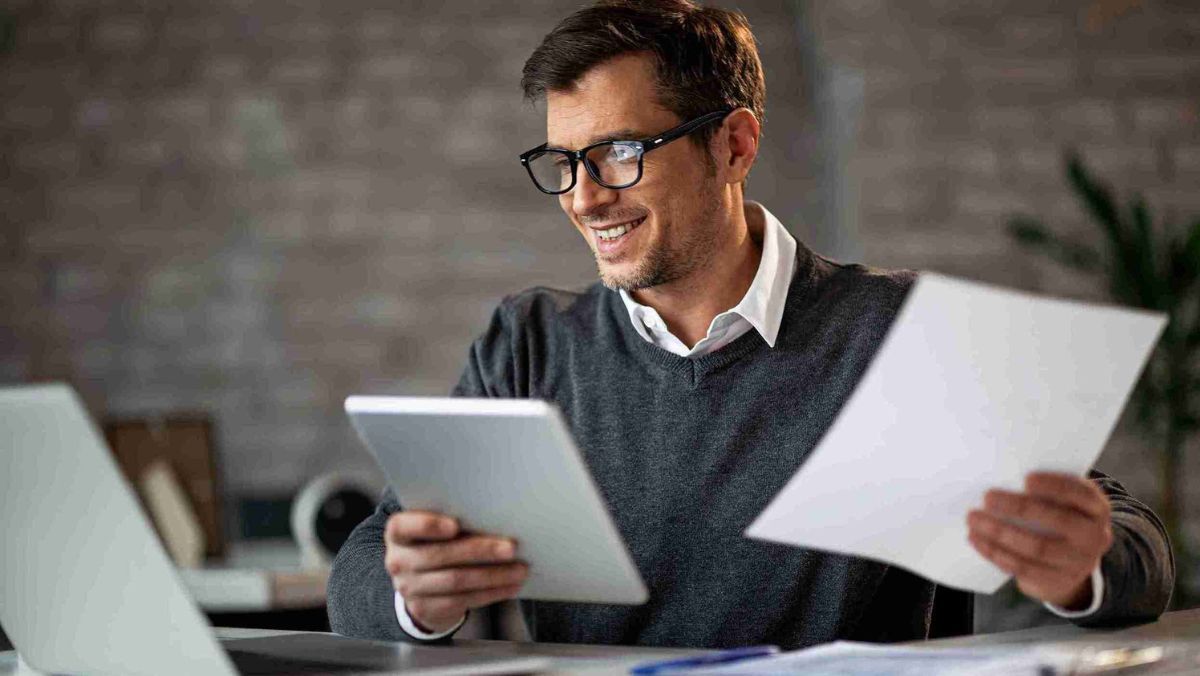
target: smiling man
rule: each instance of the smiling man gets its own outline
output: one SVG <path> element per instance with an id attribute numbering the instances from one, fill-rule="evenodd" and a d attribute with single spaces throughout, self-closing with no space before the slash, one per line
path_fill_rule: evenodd
<path id="1" fill-rule="evenodd" d="M 842 638 L 883 642 L 927 637 L 937 585 L 884 563 L 750 540 L 740 534 L 812 451 L 872 358 L 914 279 L 913 274 L 837 263 L 810 252 L 763 206 L 744 200 L 745 184 L 758 152 L 764 115 L 765 83 L 750 27 L 742 15 L 678 0 L 600 3 L 569 16 L 546 37 L 524 66 L 524 93 L 546 102 L 547 141 L 520 156 L 535 189 L 553 196 L 595 255 L 601 282 L 579 293 L 536 288 L 507 298 L 471 349 L 457 396 L 546 398 L 562 409 L 651 594 L 642 607 L 523 601 L 522 608 L 534 640 L 709 647 L 766 644 L 795 648 Z M 1105 625 L 1153 619 L 1166 607 L 1175 570 L 1163 528 L 1155 516 L 1110 479 L 1094 472 L 1090 479 L 1057 475 L 1031 475 L 1023 493 L 992 491 L 969 520 L 970 540 L 981 554 L 1014 575 L 1022 591 L 1080 625 Z M 527 574 L 517 545 L 498 534 L 463 533 L 450 516 L 404 511 L 390 493 L 340 551 L 328 588 L 332 628 L 348 636 L 433 641 L 453 634 L 469 610 L 515 596 Z"/>

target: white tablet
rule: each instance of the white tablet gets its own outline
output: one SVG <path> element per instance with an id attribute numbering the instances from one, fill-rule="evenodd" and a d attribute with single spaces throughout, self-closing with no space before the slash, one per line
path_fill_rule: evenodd
<path id="1" fill-rule="evenodd" d="M 466 530 L 511 537 L 518 541 L 518 558 L 529 563 L 529 576 L 518 597 L 528 599 L 638 605 L 648 600 L 647 590 L 557 409 L 545 401 L 504 399 L 377 397 L 351 396 L 344 406 L 364 443 L 374 455 L 405 509 L 426 510 L 455 516 Z"/>

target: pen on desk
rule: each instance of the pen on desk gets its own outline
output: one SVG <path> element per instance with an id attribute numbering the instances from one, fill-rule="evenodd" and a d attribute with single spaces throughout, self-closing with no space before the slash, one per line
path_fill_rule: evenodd
<path id="1" fill-rule="evenodd" d="M 767 656 L 778 653 L 780 649 L 776 646 L 752 646 L 721 651 L 697 656 L 646 663 L 634 666 L 631 670 L 631 674 L 643 675 L 656 674 L 676 670 L 685 670 L 690 668 L 735 662 Z"/>

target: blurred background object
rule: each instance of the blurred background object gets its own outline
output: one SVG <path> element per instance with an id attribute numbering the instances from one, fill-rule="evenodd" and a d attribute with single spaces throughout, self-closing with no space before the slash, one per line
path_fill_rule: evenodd
<path id="1" fill-rule="evenodd" d="M 341 413 L 341 400 L 351 393 L 445 394 L 457 378 L 467 347 L 501 296 L 537 284 L 574 288 L 594 281 L 594 263 L 553 200 L 532 189 L 515 156 L 544 140 L 543 111 L 522 101 L 517 85 L 524 60 L 554 23 L 582 3 L 567 0 L 295 3 L 260 1 L 8 0 L 0 9 L 0 365 L 0 381 L 67 380 L 100 418 L 200 410 L 213 419 L 223 533 L 231 547 L 253 535 L 290 542 L 288 515 L 294 494 L 312 478 L 334 471 L 376 474 Z M 762 152 L 747 189 L 818 252 L 880 266 L 929 269 L 1031 290 L 1090 299 L 1106 298 L 1102 287 L 1020 247 L 1006 232 L 1012 213 L 1038 214 L 1063 234 L 1092 232 L 1088 216 L 1076 208 L 1058 166 L 1063 147 L 1080 148 L 1096 175 L 1144 196 L 1164 218 L 1200 213 L 1200 4 L 1183 0 L 954 1 L 794 0 L 787 2 L 718 2 L 745 11 L 760 43 L 769 92 Z M 1161 476 L 1149 462 L 1159 442 L 1123 424 L 1099 464 L 1153 504 Z M 1053 620 L 1040 608 L 980 602 L 982 630 Z M 1200 506 L 1183 495 L 1178 509 L 1181 537 L 1200 541 Z M 1183 486 L 1197 473 L 1194 453 L 1177 469 Z"/>
<path id="2" fill-rule="evenodd" d="M 161 459 L 151 463 L 142 474 L 136 488 L 164 546 L 176 566 L 186 568 L 197 568 L 203 563 L 206 545 L 206 540 L 191 501 L 184 491 L 175 472 L 167 461 Z"/>
<path id="3" fill-rule="evenodd" d="M 291 507 L 291 533 L 300 550 L 301 559 L 306 567 L 330 567 L 336 555 L 355 527 L 374 512 L 379 492 L 370 488 L 376 483 L 364 477 L 356 477 L 341 473 L 331 473 L 313 479 L 298 493 Z"/>
<path id="4" fill-rule="evenodd" d="M 161 415 L 148 419 L 111 420 L 104 423 L 103 432 L 110 449 L 129 484 L 138 488 L 138 497 L 146 508 L 147 496 L 141 487 L 147 471 L 154 466 L 164 467 L 175 476 L 201 529 L 205 556 L 218 559 L 225 554 L 224 526 L 212 422 L 206 416 L 198 414 L 174 414 L 167 416 Z M 162 536 L 161 526 L 155 518 L 154 523 Z"/>

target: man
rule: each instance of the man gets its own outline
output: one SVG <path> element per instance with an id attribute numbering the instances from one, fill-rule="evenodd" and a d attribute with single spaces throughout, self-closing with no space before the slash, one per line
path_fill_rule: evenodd
<path id="1" fill-rule="evenodd" d="M 522 607 L 534 640 L 709 647 L 771 643 L 791 649 L 836 639 L 901 640 L 927 637 L 936 585 L 909 572 L 877 562 L 751 540 L 740 535 L 816 445 L 871 359 L 913 281 L 914 275 L 835 263 L 807 251 L 763 206 L 743 201 L 744 183 L 758 153 L 765 86 L 749 25 L 740 14 L 696 6 L 685 0 L 605 3 L 576 12 L 552 31 L 525 64 L 523 86 L 529 98 L 546 97 L 547 143 L 520 156 L 536 188 L 553 196 L 595 254 L 601 282 L 578 294 L 536 288 L 506 299 L 473 347 L 455 395 L 547 398 L 562 409 L 649 589 L 651 600 L 639 607 L 523 601 Z M 1092 478 L 1034 474 L 1021 494 L 994 490 L 969 518 L 970 540 L 981 554 L 1014 575 L 1021 591 L 1082 625 L 1151 620 L 1165 608 L 1175 574 L 1169 548 L 1159 520 L 1112 480 L 1094 473 Z M 343 635 L 431 641 L 453 634 L 469 610 L 516 596 L 527 573 L 516 544 L 499 535 L 465 534 L 450 516 L 402 511 L 391 494 L 353 534 L 335 563 L 328 593 L 331 626 Z M 1030 529 L 1010 525 L 1010 516 L 1036 524 Z"/>

